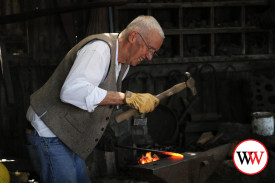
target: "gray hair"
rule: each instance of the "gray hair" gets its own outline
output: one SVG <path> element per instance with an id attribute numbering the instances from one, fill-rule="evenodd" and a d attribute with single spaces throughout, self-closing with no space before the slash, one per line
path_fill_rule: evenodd
<path id="1" fill-rule="evenodd" d="M 132 30 L 135 30 L 142 34 L 143 35 L 151 36 L 147 34 L 151 31 L 149 30 L 157 30 L 157 31 L 162 38 L 164 39 L 165 37 L 164 33 L 160 25 L 156 19 L 154 17 L 146 15 L 141 15 L 136 18 L 130 23 L 128 25 L 121 33 L 121 36 L 124 38 L 126 38 Z"/>

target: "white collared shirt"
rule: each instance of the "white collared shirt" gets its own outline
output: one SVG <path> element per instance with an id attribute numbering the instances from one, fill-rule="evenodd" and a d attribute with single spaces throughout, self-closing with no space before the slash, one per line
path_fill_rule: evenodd
<path id="1" fill-rule="evenodd" d="M 93 112 L 99 103 L 104 99 L 107 94 L 107 91 L 97 86 L 104 81 L 107 75 L 109 67 L 110 61 L 110 48 L 106 42 L 99 40 L 95 40 L 97 41 L 92 41 L 87 44 L 78 51 L 76 59 L 61 89 L 60 98 L 62 102 L 71 104 L 89 112 Z M 26 116 L 41 137 L 56 137 L 53 133 L 44 123 L 40 118 L 46 113 L 46 111 L 42 116 L 38 116 L 30 106 L 27 112 Z M 117 58 L 118 52 L 118 42 L 117 40 L 116 59 L 116 81 L 118 78 L 118 76 L 121 69 L 121 64 L 118 64 Z M 127 74 L 129 66 L 123 77 L 123 80 Z"/>

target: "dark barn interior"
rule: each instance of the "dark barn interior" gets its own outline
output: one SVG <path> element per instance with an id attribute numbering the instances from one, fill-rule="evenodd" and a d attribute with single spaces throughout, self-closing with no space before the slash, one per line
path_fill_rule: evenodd
<path id="1" fill-rule="evenodd" d="M 275 1 L 271 0 L 122 0 L 115 1 L 91 0 L 56 0 L 52 1 L 40 0 L 0 0 L 0 56 L 1 66 L 0 89 L 0 160 L 9 170 L 11 183 L 39 182 L 39 177 L 33 170 L 27 150 L 25 131 L 29 124 L 26 118 L 26 112 L 30 102 L 29 96 L 46 82 L 64 56 L 75 44 L 88 35 L 107 32 L 119 32 L 138 15 L 152 15 L 158 20 L 165 33 L 165 39 L 156 59 L 131 68 L 122 85 L 122 91 L 145 92 L 157 95 L 179 83 L 187 81 L 185 73 L 189 72 L 195 83 L 197 94 L 195 95 L 187 88 L 169 97 L 164 98 L 153 112 L 143 115 L 136 115 L 118 122 L 112 118 L 109 128 L 116 138 L 116 146 L 108 141 L 104 142 L 93 151 L 86 162 L 92 182 L 105 183 L 147 183 L 151 182 L 186 183 L 240 183 L 267 183 L 274 182 L 275 160 L 275 135 L 263 136 L 252 131 L 253 112 L 275 112 L 275 39 L 274 35 L 275 21 Z M 247 175 L 240 172 L 234 165 L 232 158 L 233 151 L 238 143 L 247 139 L 255 139 L 261 141 L 268 150 L 269 158 L 268 163 L 263 171 L 255 175 Z M 138 162 L 141 156 L 145 154 L 147 149 L 161 158 L 157 162 L 141 165 Z M 174 152 L 184 154 L 184 159 L 174 160 L 161 152 Z M 114 113 L 113 117 L 126 110 L 122 105 Z"/>

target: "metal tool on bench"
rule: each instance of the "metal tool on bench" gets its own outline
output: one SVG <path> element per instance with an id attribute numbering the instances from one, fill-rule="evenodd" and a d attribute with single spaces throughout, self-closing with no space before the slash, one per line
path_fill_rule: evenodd
<path id="1" fill-rule="evenodd" d="M 161 100 L 168 97 L 172 96 L 172 95 L 177 93 L 181 91 L 186 88 L 188 88 L 190 89 L 192 94 L 195 95 L 196 95 L 197 91 L 196 93 L 195 80 L 190 76 L 192 75 L 188 72 L 186 72 L 185 75 L 187 79 L 186 80 L 186 81 L 175 85 L 169 89 L 155 96 L 160 100 Z M 119 114 L 115 117 L 116 122 L 119 123 L 123 121 L 132 116 L 138 115 L 140 113 L 136 110 L 134 109 L 130 109 L 127 111 L 123 112 Z"/>

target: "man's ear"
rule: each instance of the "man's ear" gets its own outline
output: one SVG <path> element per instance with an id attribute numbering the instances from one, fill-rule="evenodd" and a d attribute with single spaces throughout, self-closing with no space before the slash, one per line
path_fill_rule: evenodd
<path id="1" fill-rule="evenodd" d="M 136 38 L 136 36 L 137 32 L 134 30 L 133 30 L 129 33 L 128 37 L 128 41 L 131 43 L 135 42 Z"/>

